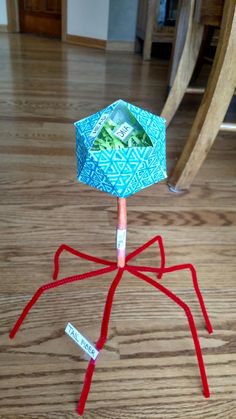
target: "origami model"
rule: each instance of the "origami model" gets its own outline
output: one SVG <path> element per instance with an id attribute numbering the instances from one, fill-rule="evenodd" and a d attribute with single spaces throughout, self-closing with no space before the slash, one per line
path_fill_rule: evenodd
<path id="1" fill-rule="evenodd" d="M 98 189 L 116 196 L 118 203 L 117 247 L 117 261 L 104 260 L 92 255 L 88 255 L 63 244 L 57 250 L 54 257 L 54 282 L 50 282 L 40 287 L 26 306 L 10 333 L 10 337 L 13 338 L 30 310 L 42 293 L 62 285 L 105 274 L 112 271 L 118 271 L 109 289 L 105 305 L 100 335 L 96 343 L 96 349 L 100 352 L 107 340 L 109 322 L 114 295 L 125 271 L 153 286 L 168 297 L 184 311 L 188 321 L 196 352 L 202 383 L 204 396 L 209 397 L 210 393 L 201 349 L 193 316 L 189 307 L 185 302 L 161 283 L 163 276 L 171 272 L 185 270 L 189 271 L 205 322 L 208 332 L 212 333 L 212 328 L 199 287 L 195 268 L 192 264 L 188 263 L 171 266 L 166 265 L 165 252 L 161 236 L 155 237 L 126 256 L 126 233 L 127 223 L 126 198 L 142 189 L 154 184 L 166 178 L 165 123 L 163 119 L 128 103 L 118 100 L 106 108 L 89 117 L 75 123 L 76 135 L 77 176 L 78 180 Z M 59 258 L 64 250 L 76 256 L 91 261 L 103 266 L 102 268 L 81 274 L 57 280 L 59 269 Z M 161 258 L 160 267 L 137 266 L 133 264 L 133 259 L 152 245 L 158 245 Z M 83 387 L 77 409 L 79 415 L 83 414 L 91 383 L 93 374 L 98 357 L 89 361 Z M 156 280 L 149 276 L 150 272 L 156 274 Z"/>
<path id="2" fill-rule="evenodd" d="M 82 182 L 121 198 L 125 198 L 137 192 L 142 189 L 166 178 L 165 121 L 161 118 L 130 104 L 123 101 L 119 100 L 96 114 L 75 123 L 77 143 L 76 146 L 76 152 L 78 164 L 78 171 L 77 178 Z"/>

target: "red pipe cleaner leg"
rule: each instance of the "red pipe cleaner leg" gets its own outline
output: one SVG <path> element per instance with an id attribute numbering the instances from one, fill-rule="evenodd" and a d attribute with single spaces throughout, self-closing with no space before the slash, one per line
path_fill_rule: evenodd
<path id="1" fill-rule="evenodd" d="M 160 252 L 161 260 L 160 266 L 158 270 L 158 274 L 156 278 L 161 279 L 162 275 L 162 271 L 165 267 L 165 252 L 163 242 L 163 240 L 161 236 L 156 236 L 150 240 L 143 245 L 138 248 L 134 251 L 127 255 L 126 259 L 126 263 L 141 253 L 146 249 L 151 246 L 156 242 L 158 242 Z"/>
<path id="2" fill-rule="evenodd" d="M 169 267 L 163 268 L 162 273 L 162 275 L 176 271 L 183 270 L 190 270 L 194 287 L 195 292 L 198 299 L 201 310 L 205 321 L 206 327 L 209 333 L 213 333 L 213 329 L 207 312 L 203 297 L 200 290 L 197 277 L 196 271 L 193 265 L 191 264 L 179 264 L 181 265 L 176 265 Z M 157 272 L 161 269 L 158 268 L 134 265 L 133 267 L 139 271 L 148 272 Z"/>
<path id="3" fill-rule="evenodd" d="M 32 298 L 27 304 L 23 310 L 20 316 L 16 322 L 9 335 L 10 338 L 14 338 L 15 334 L 16 334 L 27 315 L 30 310 L 37 301 L 43 292 L 48 290 L 54 288 L 61 286 L 68 283 L 71 283 L 76 281 L 85 279 L 105 274 L 114 270 L 117 269 L 116 266 L 111 266 L 97 270 L 78 275 L 73 276 L 64 278 L 55 282 L 53 282 L 45 284 L 38 289 Z"/>
<path id="4" fill-rule="evenodd" d="M 189 269 L 191 273 L 192 277 L 193 284 L 194 286 L 195 292 L 197 296 L 202 312 L 205 322 L 207 330 L 208 330 L 209 334 L 213 333 L 213 328 L 210 321 L 208 314 L 201 291 L 199 287 L 197 275 L 195 267 L 191 264 L 187 264 L 189 265 Z"/>
<path id="5" fill-rule="evenodd" d="M 54 258 L 54 268 L 53 279 L 56 280 L 58 276 L 59 270 L 59 260 L 60 256 L 63 251 L 66 251 L 76 256 L 96 263 L 105 265 L 109 266 L 113 266 L 117 265 L 113 262 L 90 255 L 87 254 L 74 249 L 69 246 L 65 244 L 62 244 L 57 250 L 55 253 Z"/>
<path id="6" fill-rule="evenodd" d="M 204 364 L 202 353 L 193 316 L 190 309 L 186 303 L 184 302 L 177 296 L 169 290 L 162 285 L 146 275 L 142 273 L 137 271 L 134 267 L 127 266 L 127 270 L 137 277 L 147 282 L 152 285 L 163 293 L 182 308 L 184 310 L 188 320 L 194 344 L 198 362 L 202 383 L 203 389 L 203 393 L 206 398 L 210 397 L 209 387 Z"/>
<path id="7" fill-rule="evenodd" d="M 100 336 L 96 344 L 96 348 L 100 351 L 103 347 L 107 339 L 109 323 L 111 312 L 114 296 L 116 290 L 123 276 L 124 268 L 119 268 L 118 272 L 111 285 L 109 289 L 105 305 L 102 322 Z M 88 365 L 87 370 L 85 376 L 84 383 L 80 398 L 77 407 L 77 411 L 79 415 L 83 414 L 90 388 L 94 371 L 95 369 L 96 360 L 91 359 Z"/>
<path id="8" fill-rule="evenodd" d="M 133 266 L 131 265 L 120 268 L 109 289 L 104 309 L 100 335 L 95 347 L 100 351 L 103 347 L 107 339 L 108 329 L 114 296 L 115 292 L 123 274 L 124 270 L 128 270 L 133 275 L 149 283 L 163 293 L 183 309 L 188 320 L 195 348 L 205 397 L 209 397 L 210 395 L 205 368 L 200 345 L 193 316 L 190 309 L 187 304 L 165 287 L 142 272 L 152 272 L 157 274 L 157 278 L 161 279 L 164 274 L 180 270 L 186 269 L 190 270 L 194 287 L 209 333 L 212 333 L 212 328 L 198 283 L 196 271 L 193 265 L 189 264 L 182 264 L 169 267 L 165 267 L 165 252 L 161 236 L 155 236 L 155 237 L 131 253 L 126 258 L 126 262 L 132 259 L 150 246 L 157 242 L 159 246 L 161 260 L 159 268 L 143 266 Z M 56 282 L 46 284 L 40 287 L 25 307 L 10 333 L 10 339 L 14 337 L 29 312 L 44 291 L 69 283 L 101 275 L 113 271 L 117 269 L 117 263 L 96 257 L 76 250 L 63 243 L 57 250 L 54 257 L 54 270 L 53 279 L 57 279 L 59 271 L 59 260 L 62 252 L 66 251 L 80 258 L 106 266 L 104 268 L 74 276 L 64 278 Z M 80 398 L 77 407 L 77 411 L 79 415 L 83 414 L 86 402 L 89 392 L 96 363 L 97 362 L 91 359 L 88 365 Z"/>

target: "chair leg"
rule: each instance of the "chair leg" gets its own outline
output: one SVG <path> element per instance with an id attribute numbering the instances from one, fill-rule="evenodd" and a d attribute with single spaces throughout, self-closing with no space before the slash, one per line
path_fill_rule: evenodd
<path id="1" fill-rule="evenodd" d="M 220 34 L 215 58 L 205 93 L 201 104 L 195 119 L 188 139 L 178 162 L 168 182 L 171 190 L 176 191 L 188 189 L 206 157 L 214 141 L 227 110 L 236 85 L 236 46 L 235 42 L 236 32 L 236 5 L 234 1 L 228 0 L 225 2 Z"/>
<path id="2" fill-rule="evenodd" d="M 148 3 L 147 19 L 145 36 L 143 50 L 143 59 L 146 60 L 150 60 L 151 56 L 152 40 L 156 17 L 158 12 L 157 9 L 159 10 L 160 0 L 150 0 Z"/>
<path id="3" fill-rule="evenodd" d="M 175 28 L 174 41 L 172 45 L 170 62 L 169 63 L 168 87 L 168 92 L 170 91 L 173 85 L 176 75 L 179 63 L 182 53 L 186 40 L 187 33 L 189 25 L 189 13 L 190 9 L 188 0 L 180 0 L 178 3 L 177 15 L 176 20 Z"/>
<path id="4" fill-rule="evenodd" d="M 162 117 L 166 119 L 167 126 L 169 125 L 181 102 L 191 78 L 197 59 L 203 36 L 203 25 L 202 25 L 194 20 L 194 10 L 195 0 L 181 0 L 179 22 L 187 19 L 188 23 L 186 34 L 186 38 L 176 74 L 173 84 L 161 114 Z M 184 17 L 180 17 L 182 13 Z M 178 27 L 177 32 L 178 34 Z"/>

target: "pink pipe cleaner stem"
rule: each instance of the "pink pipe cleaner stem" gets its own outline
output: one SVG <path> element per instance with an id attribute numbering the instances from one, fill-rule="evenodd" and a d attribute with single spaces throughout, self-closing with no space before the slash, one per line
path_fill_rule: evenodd
<path id="1" fill-rule="evenodd" d="M 127 218 L 126 199 L 124 198 L 117 198 L 118 209 L 118 213 L 117 234 L 117 264 L 118 268 L 122 268 L 125 266 L 126 250 L 126 240 L 127 222 Z"/>

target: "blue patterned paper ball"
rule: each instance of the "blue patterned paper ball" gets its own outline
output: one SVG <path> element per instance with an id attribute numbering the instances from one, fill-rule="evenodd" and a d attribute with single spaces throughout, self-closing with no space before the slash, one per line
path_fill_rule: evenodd
<path id="1" fill-rule="evenodd" d="M 124 198 L 134 194 L 140 190 L 160 181 L 167 177 L 166 168 L 166 143 L 165 139 L 166 135 L 165 120 L 147 111 L 126 102 L 122 100 L 118 100 L 104 109 L 75 123 L 76 133 L 77 179 L 82 182 L 98 189 L 116 196 Z M 140 147 L 129 147 L 125 148 L 94 151 L 93 146 L 99 132 L 108 116 L 113 113 L 117 107 L 126 107 L 141 126 L 151 141 L 152 146 Z"/>

